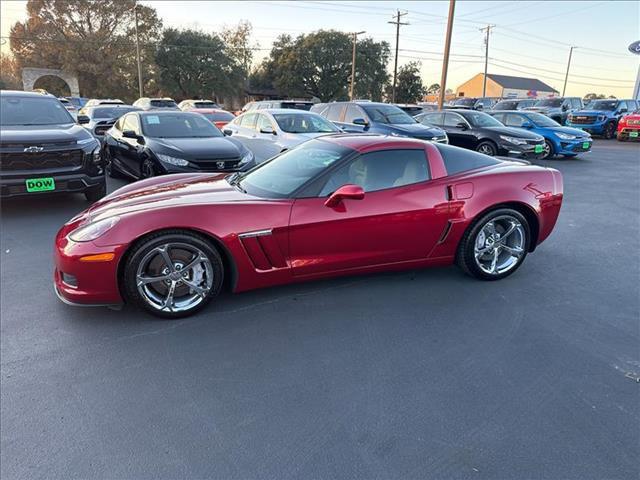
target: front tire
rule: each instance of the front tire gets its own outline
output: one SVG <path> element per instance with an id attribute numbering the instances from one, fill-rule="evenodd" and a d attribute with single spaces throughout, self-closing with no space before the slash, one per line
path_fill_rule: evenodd
<path id="1" fill-rule="evenodd" d="M 488 141 L 483 141 L 476 147 L 476 151 L 490 156 L 495 156 L 497 153 L 497 147 L 492 142 Z"/>
<path id="2" fill-rule="evenodd" d="M 617 126 L 614 122 L 610 122 L 605 126 L 604 135 L 603 135 L 605 139 L 613 139 L 616 135 Z"/>
<path id="3" fill-rule="evenodd" d="M 554 157 L 555 155 L 555 149 L 552 143 L 547 139 L 545 139 L 544 152 L 543 159 L 550 159 Z"/>
<path id="4" fill-rule="evenodd" d="M 157 316 L 172 319 L 185 317 L 193 314 L 205 307 L 209 302 L 219 294 L 223 283 L 224 271 L 223 263 L 219 253 L 205 238 L 190 232 L 175 230 L 151 235 L 135 246 L 127 259 L 123 277 L 123 290 L 127 301 Z"/>
<path id="5" fill-rule="evenodd" d="M 500 208 L 489 212 L 473 223 L 466 231 L 459 245 L 457 255 L 457 263 L 465 273 L 482 280 L 498 280 L 509 276 L 518 269 L 526 257 L 531 239 L 529 224 L 524 216 L 516 210 L 505 208 Z"/>

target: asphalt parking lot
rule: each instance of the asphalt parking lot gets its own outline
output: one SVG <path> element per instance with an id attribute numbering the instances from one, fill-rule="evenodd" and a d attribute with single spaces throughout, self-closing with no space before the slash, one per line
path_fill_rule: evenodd
<path id="1" fill-rule="evenodd" d="M 318 478 L 629 479 L 640 475 L 640 356 L 639 352 L 640 210 L 640 146 L 596 139 L 593 152 L 578 159 L 546 161 L 564 173 L 565 201 L 556 230 L 511 278 L 498 282 L 478 282 L 451 268 L 345 278 L 225 296 L 196 317 L 172 322 L 159 320 L 129 308 L 120 311 L 71 308 L 57 301 L 52 290 L 52 238 L 62 223 L 88 205 L 80 195 L 3 201 L 1 221 L 1 475 L 3 479 L 137 478 L 312 479 Z"/>

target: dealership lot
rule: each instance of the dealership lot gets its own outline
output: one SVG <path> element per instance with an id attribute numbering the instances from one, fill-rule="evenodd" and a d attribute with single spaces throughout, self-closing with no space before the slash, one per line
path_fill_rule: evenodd
<path id="1" fill-rule="evenodd" d="M 2 388 L 1 474 L 3 478 L 521 478 L 634 478 L 637 473 L 640 409 L 640 361 L 638 350 L 640 215 L 640 146 L 597 139 L 592 152 L 576 159 L 543 161 L 564 173 L 565 201 L 556 230 L 513 276 L 499 282 L 478 282 L 451 268 L 345 278 L 224 296 L 195 317 L 168 323 L 126 307 L 122 311 L 70 308 L 57 301 L 51 286 L 53 236 L 62 223 L 88 205 L 80 195 L 5 200 L 2 206 L 1 296 Z M 122 184 L 111 180 L 110 191 Z"/>

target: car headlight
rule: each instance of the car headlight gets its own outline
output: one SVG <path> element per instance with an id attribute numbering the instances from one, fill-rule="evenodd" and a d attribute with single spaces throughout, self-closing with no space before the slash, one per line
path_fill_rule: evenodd
<path id="1" fill-rule="evenodd" d="M 252 151 L 248 150 L 247 150 L 243 155 L 240 161 L 240 164 L 243 165 L 249 163 L 254 160 L 254 155 Z"/>
<path id="2" fill-rule="evenodd" d="M 161 154 L 156 154 L 159 160 L 170 165 L 181 166 L 183 167 L 188 165 L 190 163 L 186 160 L 181 158 L 174 157 L 169 155 Z"/>
<path id="3" fill-rule="evenodd" d="M 89 224 L 81 227 L 69 233 L 68 238 L 75 242 L 86 242 L 91 241 L 101 236 L 115 226 L 121 217 L 113 216 Z"/>
<path id="4" fill-rule="evenodd" d="M 605 115 L 598 115 L 597 117 L 598 121 L 602 122 L 605 121 L 606 117 Z"/>
<path id="5" fill-rule="evenodd" d="M 569 140 L 573 140 L 577 138 L 577 136 L 560 132 L 554 132 L 556 136 L 560 138 L 560 139 Z"/>
<path id="6" fill-rule="evenodd" d="M 500 135 L 500 138 L 505 141 L 516 145 L 524 145 L 528 144 L 526 140 L 515 137 L 507 136 Z"/>

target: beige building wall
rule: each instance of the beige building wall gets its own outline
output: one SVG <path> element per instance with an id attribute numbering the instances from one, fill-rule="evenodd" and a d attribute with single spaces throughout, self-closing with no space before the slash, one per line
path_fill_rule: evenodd
<path id="1" fill-rule="evenodd" d="M 482 97 L 483 81 L 484 74 L 480 73 L 456 88 L 456 97 Z M 503 88 L 489 77 L 487 78 L 486 95 L 488 97 L 501 97 Z"/>

